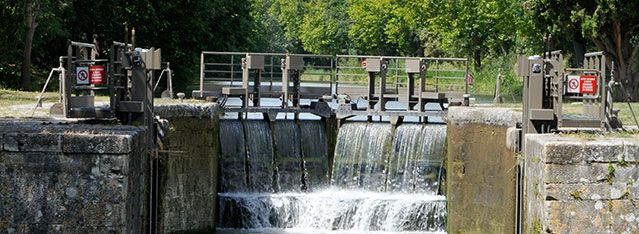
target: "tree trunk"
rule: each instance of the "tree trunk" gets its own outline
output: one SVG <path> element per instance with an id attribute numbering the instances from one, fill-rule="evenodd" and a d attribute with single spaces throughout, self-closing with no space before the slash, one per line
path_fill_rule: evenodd
<path id="1" fill-rule="evenodd" d="M 21 80 L 22 82 L 22 89 L 28 92 L 31 88 L 31 54 L 33 38 L 35 30 L 37 24 L 35 21 L 35 16 L 33 13 L 32 4 L 32 0 L 26 0 L 25 11 L 25 37 L 23 53 L 22 68 Z M 36 13 L 37 15 L 37 8 Z"/>
<path id="2" fill-rule="evenodd" d="M 632 76 L 631 66 L 617 66 L 617 63 L 615 63 L 615 80 L 620 81 L 623 85 L 624 88 L 627 93 L 621 92 L 620 89 L 616 96 L 616 101 L 632 101 L 637 100 L 637 87 L 639 84 L 639 80 Z"/>
<path id="3" fill-rule="evenodd" d="M 634 101 L 639 100 L 639 79 L 633 72 L 633 67 L 639 51 L 639 42 L 635 42 L 634 46 L 631 45 L 631 37 L 637 27 L 621 27 L 622 23 L 612 19 L 612 30 L 603 33 L 597 37 L 592 36 L 590 37 L 598 49 L 605 52 L 608 61 L 614 61 L 615 71 L 615 80 L 620 81 L 623 85 L 627 93 L 618 91 L 614 101 Z M 610 71 L 611 68 L 611 63 L 607 61 L 607 66 Z"/>
<path id="4" fill-rule="evenodd" d="M 477 72 L 481 67 L 481 51 L 478 47 L 479 43 L 479 38 L 475 37 L 473 37 L 473 53 L 474 67 Z"/>
<path id="5" fill-rule="evenodd" d="M 473 52 L 474 62 L 474 66 L 476 71 L 478 71 L 481 67 L 481 53 L 480 49 L 475 49 Z"/>
<path id="6" fill-rule="evenodd" d="M 573 46 L 575 57 L 575 67 L 581 67 L 583 64 L 585 51 L 585 47 L 584 42 L 583 44 L 581 40 L 574 39 L 572 42 L 573 42 Z"/>

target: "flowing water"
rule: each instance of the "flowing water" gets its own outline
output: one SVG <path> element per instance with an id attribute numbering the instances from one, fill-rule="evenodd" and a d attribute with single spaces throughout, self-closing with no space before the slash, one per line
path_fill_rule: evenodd
<path id="1" fill-rule="evenodd" d="M 338 132 L 331 177 L 328 170 L 327 139 L 323 121 L 277 121 L 272 124 L 262 121 L 223 120 L 221 124 L 221 190 L 219 194 L 218 229 L 219 233 L 432 233 L 445 232 L 446 220 L 446 199 L 438 193 L 444 172 L 442 166 L 446 129 L 444 125 L 402 124 L 394 131 L 389 123 L 346 123 Z M 242 171 L 241 164 L 246 162 Z"/>

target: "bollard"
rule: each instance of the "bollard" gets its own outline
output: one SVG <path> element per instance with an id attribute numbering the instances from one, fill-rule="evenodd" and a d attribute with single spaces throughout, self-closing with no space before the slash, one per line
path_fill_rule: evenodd
<path id="1" fill-rule="evenodd" d="M 180 103 L 182 103 L 185 96 L 185 94 L 181 92 L 177 94 L 178 98 Z"/>
<path id="2" fill-rule="evenodd" d="M 470 104 L 470 95 L 468 94 L 464 94 L 463 97 L 463 104 L 461 105 L 465 106 L 469 106 Z"/>

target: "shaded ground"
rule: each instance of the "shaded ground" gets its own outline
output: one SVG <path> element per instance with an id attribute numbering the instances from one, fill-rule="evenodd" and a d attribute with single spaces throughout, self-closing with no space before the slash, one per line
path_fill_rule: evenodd
<path id="1" fill-rule="evenodd" d="M 50 107 L 59 100 L 58 92 L 45 92 L 42 101 L 42 106 L 34 110 L 39 92 L 28 92 L 0 89 L 0 117 L 31 117 L 33 112 L 33 117 L 48 117 Z M 157 98 L 153 101 L 157 104 L 163 104 L 178 103 L 178 99 L 165 99 Z M 96 105 L 108 105 L 109 98 L 106 96 L 96 96 Z M 200 103 L 204 101 L 199 100 L 185 99 L 184 103 Z"/>

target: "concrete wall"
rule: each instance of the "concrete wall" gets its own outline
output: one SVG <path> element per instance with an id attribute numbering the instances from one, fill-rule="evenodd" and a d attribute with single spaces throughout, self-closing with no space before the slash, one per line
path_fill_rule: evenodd
<path id="1" fill-rule="evenodd" d="M 521 112 L 517 112 L 510 109 L 501 108 L 451 107 L 448 113 L 447 139 L 448 143 L 447 173 L 448 223 L 448 233 L 514 233 L 515 223 L 516 183 L 516 169 L 517 159 L 507 145 L 507 132 L 508 128 L 515 125 L 521 119 Z"/>
<path id="2" fill-rule="evenodd" d="M 160 155 L 159 217 L 158 228 L 159 233 L 179 233 L 186 232 L 193 233 L 197 232 L 208 233 L 214 232 L 216 220 L 215 214 L 216 210 L 217 178 L 218 174 L 219 132 L 218 106 L 213 104 L 205 105 L 155 105 L 155 113 L 170 122 L 170 132 Z"/>
<path id="3" fill-rule="evenodd" d="M 578 134 L 574 135 L 531 134 L 526 136 L 525 152 L 526 164 L 525 168 L 526 198 L 525 205 L 527 233 L 549 232 L 554 233 L 639 233 L 639 211 L 637 201 L 639 194 L 639 136 L 622 136 L 613 134 L 605 137 L 597 135 Z"/>
<path id="4" fill-rule="evenodd" d="M 144 229 L 145 208 L 147 197 L 146 191 L 147 167 L 148 160 L 143 139 L 144 132 L 139 128 L 128 126 L 85 125 L 69 123 L 31 122 L 26 120 L 14 121 L 0 120 L 0 230 L 5 233 L 142 233 Z"/>

